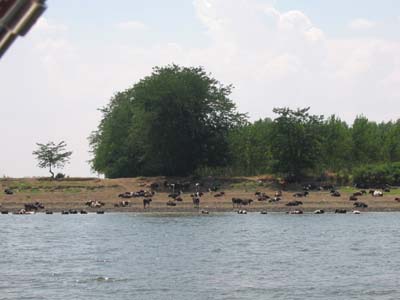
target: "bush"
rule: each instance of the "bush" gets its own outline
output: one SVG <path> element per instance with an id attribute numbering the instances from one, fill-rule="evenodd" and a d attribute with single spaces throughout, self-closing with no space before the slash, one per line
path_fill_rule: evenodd
<path id="1" fill-rule="evenodd" d="M 336 184 L 339 185 L 346 185 L 350 183 L 351 183 L 351 178 L 350 174 L 349 174 L 345 171 L 341 171 L 336 174 Z"/>
<path id="2" fill-rule="evenodd" d="M 55 177 L 56 180 L 64 179 L 65 178 L 65 174 L 61 173 L 57 173 Z"/>
<path id="3" fill-rule="evenodd" d="M 400 185 L 400 162 L 395 163 L 384 164 L 372 165 L 366 165 L 356 168 L 353 172 L 353 178 L 354 183 L 361 186 L 370 187 L 380 187 L 387 184 L 390 185 Z"/>

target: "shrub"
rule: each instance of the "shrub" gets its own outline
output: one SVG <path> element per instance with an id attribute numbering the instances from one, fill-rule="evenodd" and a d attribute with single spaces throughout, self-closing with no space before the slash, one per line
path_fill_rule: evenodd
<path id="1" fill-rule="evenodd" d="M 364 186 L 373 187 L 380 187 L 386 184 L 391 185 L 400 185 L 400 162 L 395 163 L 384 164 L 372 165 L 364 165 L 355 169 L 353 172 L 353 180 L 355 184 Z"/>
<path id="2" fill-rule="evenodd" d="M 65 174 L 61 173 L 57 173 L 55 177 L 55 179 L 59 180 L 60 179 L 64 179 L 65 178 Z"/>

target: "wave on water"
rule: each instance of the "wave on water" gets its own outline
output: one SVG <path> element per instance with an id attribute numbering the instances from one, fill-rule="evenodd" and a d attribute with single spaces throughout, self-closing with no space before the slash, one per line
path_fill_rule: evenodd
<path id="1" fill-rule="evenodd" d="M 104 276 L 99 276 L 95 277 L 87 279 L 80 279 L 76 280 L 76 283 L 84 284 L 96 282 L 101 283 L 109 283 L 122 282 L 126 282 L 130 280 L 129 278 L 115 278 Z"/>
<path id="2" fill-rule="evenodd" d="M 302 299 L 312 300 L 329 299 L 379 300 L 400 299 L 400 288 L 398 283 L 400 260 L 398 253 L 400 245 L 400 213 L 368 214 L 361 218 L 326 215 L 322 217 L 297 218 L 281 214 L 272 214 L 267 217 L 248 214 L 245 219 L 234 213 L 211 219 L 194 216 L 190 218 L 157 218 L 107 215 L 101 218 L 82 219 L 72 222 L 67 219 L 61 219 L 50 226 L 46 218 L 35 218 L 32 227 L 40 228 L 32 233 L 25 222 L 13 222 L 0 218 L 0 228 L 8 228 L 7 233 L 0 232 L 1 245 L 0 270 L 0 299 L 18 300 L 23 299 L 100 299 L 122 300 L 139 299 L 172 299 L 176 300 L 199 299 L 231 300 L 235 299 L 248 300 L 277 299 L 281 300 Z"/>

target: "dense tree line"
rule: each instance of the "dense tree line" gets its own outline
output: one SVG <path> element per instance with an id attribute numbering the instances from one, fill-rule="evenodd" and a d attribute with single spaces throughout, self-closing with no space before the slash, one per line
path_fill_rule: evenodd
<path id="1" fill-rule="evenodd" d="M 230 149 L 232 154 L 234 173 L 246 175 L 254 175 L 264 173 L 274 173 L 286 176 L 290 178 L 300 178 L 307 175 L 318 176 L 327 172 L 350 174 L 354 172 L 360 173 L 360 168 L 366 166 L 388 164 L 400 161 L 400 120 L 378 123 L 369 120 L 364 116 L 357 116 L 352 125 L 349 125 L 336 116 L 325 117 L 321 116 L 309 115 L 309 108 L 293 110 L 287 108 L 273 109 L 277 116 L 274 120 L 268 119 L 260 120 L 237 129 L 230 134 Z"/>
<path id="2" fill-rule="evenodd" d="M 309 108 L 305 108 L 293 110 L 289 108 L 274 108 L 275 119 L 267 118 L 253 122 L 249 122 L 246 115 L 237 112 L 235 105 L 230 98 L 232 87 L 223 85 L 200 68 L 186 68 L 172 65 L 154 69 L 153 73 L 125 91 L 116 94 L 107 106 L 101 109 L 103 116 L 98 128 L 89 138 L 93 153 L 92 166 L 94 170 L 103 173 L 108 177 L 124 177 L 158 175 L 187 175 L 197 173 L 204 175 L 210 174 L 229 175 L 255 175 L 269 173 L 293 179 L 300 179 L 305 176 L 319 176 L 326 173 L 351 174 L 365 165 L 400 162 L 400 121 L 377 123 L 369 120 L 363 116 L 358 116 L 351 125 L 334 116 L 325 117 L 311 114 Z"/>

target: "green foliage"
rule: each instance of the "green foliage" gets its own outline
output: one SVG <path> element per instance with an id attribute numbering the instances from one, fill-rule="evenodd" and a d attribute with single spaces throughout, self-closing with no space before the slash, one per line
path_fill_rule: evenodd
<path id="1" fill-rule="evenodd" d="M 334 183 L 337 185 L 342 186 L 347 184 L 351 184 L 352 180 L 351 179 L 351 174 L 346 171 L 340 170 L 335 174 Z"/>
<path id="2" fill-rule="evenodd" d="M 228 134 L 230 130 L 244 124 L 246 120 L 246 116 L 237 112 L 234 104 L 229 98 L 233 87 L 222 85 L 216 80 L 208 76 L 202 68 L 186 68 L 174 65 L 160 68 L 156 67 L 151 75 L 141 80 L 131 88 L 114 96 L 108 106 L 102 109 L 103 116 L 97 131 L 93 133 L 89 139 L 94 157 L 92 161 L 93 169 L 104 174 L 108 177 L 120 177 L 166 175 L 188 175 L 201 166 L 216 167 L 227 165 L 228 161 Z"/>
<path id="3" fill-rule="evenodd" d="M 97 131 L 93 132 L 89 139 L 92 150 L 95 156 L 91 163 L 94 170 L 101 172 L 112 178 L 117 177 L 128 177 L 130 170 L 138 170 L 140 161 L 138 148 L 133 145 L 139 142 L 132 132 L 133 115 L 129 90 L 115 95 L 107 106 L 101 109 L 103 116 Z M 131 157 L 137 159 L 128 159 Z"/>
<path id="4" fill-rule="evenodd" d="M 65 164 L 69 162 L 72 151 L 65 151 L 66 146 L 66 142 L 62 141 L 57 144 L 53 142 L 49 142 L 45 144 L 37 143 L 38 149 L 35 151 L 33 151 L 33 155 L 35 155 L 38 162 L 38 166 L 41 168 L 49 168 L 49 171 L 54 179 L 54 172 L 51 170 L 54 168 L 62 168 Z"/>
<path id="5" fill-rule="evenodd" d="M 375 122 L 370 122 L 367 118 L 363 116 L 358 116 L 355 120 L 351 129 L 352 140 L 354 145 L 353 148 L 352 159 L 355 164 L 365 164 L 376 163 L 382 160 L 382 138 L 381 133 L 378 126 Z"/>
<path id="6" fill-rule="evenodd" d="M 312 171 L 317 167 L 321 160 L 321 145 L 322 141 L 321 132 L 323 117 L 309 114 L 309 108 L 293 110 L 286 108 L 276 108 L 273 110 L 278 116 L 273 122 L 271 138 L 271 150 L 274 161 L 274 170 L 280 174 L 282 174 L 286 177 L 294 180 L 298 179 L 308 171 Z"/>
<path id="7" fill-rule="evenodd" d="M 231 166 L 235 169 L 234 175 L 254 175 L 271 172 L 294 179 L 302 179 L 309 175 L 318 177 L 327 172 L 333 175 L 332 179 L 337 184 L 351 184 L 353 170 L 368 164 L 386 164 L 400 161 L 400 121 L 377 124 L 362 116 L 356 118 L 353 125 L 349 125 L 335 116 L 325 119 L 321 116 L 309 115 L 309 108 L 293 110 L 284 108 L 273 110 L 279 115 L 275 120 L 262 122 L 258 121 L 235 130 L 231 134 L 230 152 L 233 153 Z M 380 182 L 395 182 L 386 176 Z M 367 177 L 366 183 L 377 181 Z M 358 176 L 360 183 L 363 177 Z M 395 171 L 390 168 L 388 172 Z"/>
<path id="8" fill-rule="evenodd" d="M 231 131 L 229 135 L 229 146 L 231 158 L 231 167 L 236 175 L 256 175 L 271 172 L 271 159 L 272 161 L 271 152 L 270 141 L 272 125 L 272 119 L 258 120 L 254 123 L 239 127 Z"/>
<path id="9" fill-rule="evenodd" d="M 120 177 L 197 174 L 203 176 L 211 175 L 222 176 L 249 176 L 272 173 L 296 180 L 309 176 L 319 178 L 324 174 L 331 174 L 337 183 L 347 184 L 352 180 L 351 174 L 356 174 L 355 180 L 374 183 L 387 181 L 396 182 L 395 178 L 388 178 L 388 172 L 397 172 L 392 168 L 382 170 L 375 166 L 373 170 L 363 166 L 372 164 L 389 165 L 400 161 L 400 120 L 396 122 L 378 123 L 369 120 L 363 116 L 358 116 L 351 125 L 334 115 L 327 118 L 311 114 L 308 107 L 295 110 L 288 108 L 276 108 L 272 111 L 278 115 L 274 120 L 267 118 L 249 123 L 245 114 L 238 113 L 234 104 L 229 98 L 232 90 L 232 86 L 225 86 L 209 76 L 202 68 L 188 68 L 171 65 L 164 67 L 156 67 L 150 76 L 144 78 L 127 90 L 117 93 L 101 111 L 103 116 L 97 130 L 93 132 L 89 139 L 93 156 L 91 163 L 93 169 L 111 178 Z M 363 175 L 363 171 L 371 172 Z"/>
<path id="10" fill-rule="evenodd" d="M 381 132 L 382 141 L 381 145 L 385 161 L 389 161 L 392 162 L 396 161 L 400 161 L 400 120 L 396 121 L 398 122 L 392 123 L 394 122 L 383 123 L 379 124 L 379 128 Z"/>
<path id="11" fill-rule="evenodd" d="M 393 185 L 400 185 L 400 162 L 396 162 L 398 163 L 393 163 L 373 165 L 367 165 L 361 166 L 355 169 L 353 173 L 353 179 L 354 183 L 373 187 L 374 186 L 382 186 L 386 184 Z"/>
<path id="12" fill-rule="evenodd" d="M 323 140 L 322 145 L 322 152 L 321 154 L 322 162 L 320 166 L 323 170 L 320 171 L 330 170 L 334 172 L 338 172 L 342 170 L 346 170 L 350 169 L 353 163 L 351 159 L 352 151 L 352 137 L 348 125 L 335 116 L 333 115 L 324 121 L 320 134 Z"/>

